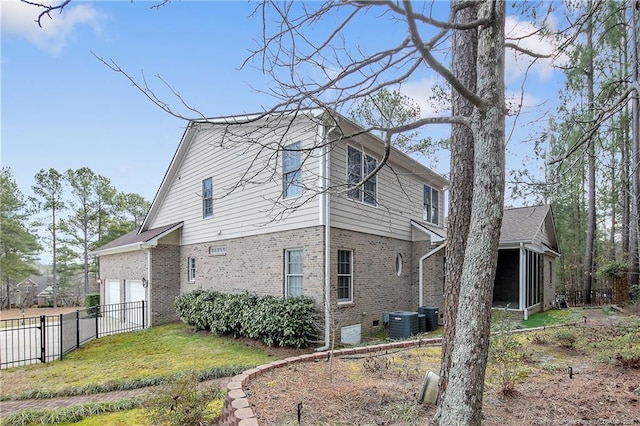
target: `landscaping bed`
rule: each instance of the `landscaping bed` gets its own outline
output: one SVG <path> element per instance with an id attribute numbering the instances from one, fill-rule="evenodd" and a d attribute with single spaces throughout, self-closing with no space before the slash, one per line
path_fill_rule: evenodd
<path id="1" fill-rule="evenodd" d="M 584 314 L 588 321 L 575 325 L 523 334 L 517 337 L 523 345 L 524 358 L 514 390 L 506 394 L 497 379 L 495 365 L 489 364 L 483 407 L 483 425 L 612 424 L 640 424 L 640 364 L 624 364 L 622 355 L 640 347 L 640 323 L 637 317 L 610 317 L 594 311 Z M 326 360 L 295 364 L 269 372 L 250 381 L 245 388 L 250 403 L 261 425 L 275 425 L 298 424 L 298 408 L 302 424 L 428 425 L 435 411 L 434 407 L 415 403 L 426 371 L 439 371 L 439 347 L 389 351 L 385 353 L 343 357 L 330 362 Z"/>

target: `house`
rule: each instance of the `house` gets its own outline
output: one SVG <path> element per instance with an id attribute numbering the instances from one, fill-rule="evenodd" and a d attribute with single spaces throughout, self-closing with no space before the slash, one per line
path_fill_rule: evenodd
<path id="1" fill-rule="evenodd" d="M 420 304 L 441 304 L 444 251 L 435 252 L 424 263 L 419 260 L 444 241 L 444 193 L 449 181 L 393 147 L 386 152 L 384 143 L 342 116 L 312 109 L 299 113 L 192 120 L 187 127 L 141 228 L 94 250 L 100 259 L 101 304 L 148 300 L 152 325 L 177 320 L 173 302 L 176 296 L 201 288 L 229 292 L 248 291 L 259 295 L 310 296 L 325 313 L 324 336 L 327 342 L 330 316 L 338 320 L 344 334 L 351 339 L 382 325 L 383 311 L 415 311 Z M 389 158 L 378 174 L 362 182 L 385 158 Z"/>
<path id="2" fill-rule="evenodd" d="M 502 223 L 497 265 L 493 296 L 493 306 L 511 309 L 520 313 L 525 319 L 530 314 L 545 310 L 554 306 L 555 296 L 555 261 L 560 255 L 558 240 L 551 205 L 505 209 Z"/>
<path id="3" fill-rule="evenodd" d="M 15 305 L 22 307 L 30 307 L 34 305 L 46 305 L 46 301 L 40 301 L 39 294 L 47 287 L 51 277 L 49 277 L 38 275 L 32 275 L 15 285 L 15 291 L 12 298 L 14 301 Z"/>
<path id="4" fill-rule="evenodd" d="M 342 340 L 356 342 L 362 334 L 382 326 L 385 311 L 414 311 L 422 305 L 443 306 L 445 234 L 444 195 L 449 181 L 405 154 L 393 148 L 338 114 L 314 110 L 282 114 L 226 117 L 190 121 L 141 227 L 93 251 L 100 257 L 101 299 L 103 304 L 147 300 L 151 325 L 178 320 L 173 305 L 176 296 L 201 288 L 233 293 L 247 291 L 261 295 L 295 296 L 304 295 L 313 298 L 324 315 L 323 332 L 325 346 L 329 343 L 331 323 L 337 322 Z M 520 273 L 519 266 L 542 268 L 540 262 L 551 260 L 558 253 L 553 222 L 539 217 L 540 211 L 551 212 L 543 208 L 528 217 L 533 227 L 520 229 L 521 217 L 508 227 L 515 237 L 505 242 L 503 262 L 517 262 L 517 266 L 504 266 L 496 297 L 524 313 L 547 307 L 547 288 L 552 282 L 539 283 L 547 275 Z M 379 172 L 367 180 L 367 176 L 381 165 Z M 524 297 L 531 288 L 535 297 Z"/>

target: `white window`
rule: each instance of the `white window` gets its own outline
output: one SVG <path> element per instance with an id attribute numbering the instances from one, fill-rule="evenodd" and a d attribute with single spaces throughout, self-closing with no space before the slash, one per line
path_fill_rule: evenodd
<path id="1" fill-rule="evenodd" d="M 285 296 L 290 297 L 303 295 L 303 249 L 292 249 L 285 251 Z"/>
<path id="2" fill-rule="evenodd" d="M 377 160 L 373 157 L 353 147 L 347 146 L 347 183 L 351 186 L 359 184 L 365 177 L 375 170 L 377 166 Z M 348 192 L 348 198 L 373 206 L 377 206 L 377 175 L 374 175 L 366 181 L 359 187 Z"/>
<path id="3" fill-rule="evenodd" d="M 353 301 L 353 258 L 351 250 L 338 250 L 338 299 L 338 303 L 345 303 Z"/>
<path id="4" fill-rule="evenodd" d="M 203 218 L 213 217 L 213 192 L 212 177 L 202 180 L 202 210 Z"/>
<path id="5" fill-rule="evenodd" d="M 426 222 L 438 225 L 439 209 L 439 193 L 436 189 L 431 187 L 427 185 L 424 185 L 424 199 L 423 201 L 424 205 L 423 218 Z"/>
<path id="6" fill-rule="evenodd" d="M 302 162 L 301 142 L 297 142 L 286 147 L 283 152 L 283 199 L 299 196 L 302 192 L 302 172 L 301 168 Z"/>
<path id="7" fill-rule="evenodd" d="M 196 276 L 196 259 L 193 257 L 189 257 L 188 260 L 188 278 L 189 282 L 195 282 Z"/>

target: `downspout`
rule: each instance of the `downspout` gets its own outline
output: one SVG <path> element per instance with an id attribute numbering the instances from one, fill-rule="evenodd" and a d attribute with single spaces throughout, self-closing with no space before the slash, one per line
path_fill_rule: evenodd
<path id="1" fill-rule="evenodd" d="M 419 260 L 419 301 L 418 306 L 422 306 L 424 291 L 423 263 L 426 259 L 430 257 L 439 251 L 446 246 L 446 240 L 445 242 L 429 252 L 422 256 Z"/>
<path id="2" fill-rule="evenodd" d="M 330 152 L 327 147 L 326 142 L 327 135 L 334 129 L 332 128 L 328 130 L 325 125 L 318 126 L 318 137 L 322 146 L 320 160 L 320 170 L 321 174 L 320 178 L 321 188 L 321 207 L 322 211 L 321 218 L 321 224 L 324 225 L 324 325 L 324 346 L 317 348 L 316 351 L 323 351 L 330 348 L 331 309 L 331 289 L 330 280 L 331 276 L 330 253 L 330 202 L 329 187 L 330 165 L 329 156 Z"/>
<path id="3" fill-rule="evenodd" d="M 147 286 L 146 291 L 147 299 L 146 304 L 147 302 L 147 322 L 149 329 L 152 324 L 151 308 L 152 282 L 151 278 L 152 274 L 151 267 L 152 263 L 151 262 L 151 249 L 147 247 L 146 251 L 147 255 Z"/>
<path id="4" fill-rule="evenodd" d="M 519 301 L 520 309 L 523 310 L 524 320 L 528 320 L 528 313 L 526 305 L 526 285 L 525 270 L 526 266 L 525 255 L 524 243 L 520 241 L 519 272 Z"/>

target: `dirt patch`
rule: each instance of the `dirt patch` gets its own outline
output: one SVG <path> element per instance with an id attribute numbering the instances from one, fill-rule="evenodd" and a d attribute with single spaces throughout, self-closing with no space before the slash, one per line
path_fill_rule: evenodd
<path id="1" fill-rule="evenodd" d="M 260 424 L 269 425 L 298 424 L 298 411 L 300 407 L 300 424 L 427 425 L 435 412 L 434 407 L 415 403 L 426 371 L 439 371 L 439 348 L 412 348 L 379 354 L 352 356 L 336 359 L 331 363 L 326 360 L 296 364 L 269 372 L 251 381 L 245 389 Z M 498 384 L 492 381 L 490 371 L 485 389 L 483 409 L 483 424 L 504 426 L 565 424 L 576 425 L 623 425 L 640 424 L 640 368 L 622 368 L 613 356 L 609 361 L 599 356 L 596 344 L 591 351 L 580 348 L 563 348 L 551 342 L 541 343 L 526 338 L 526 377 L 520 381 L 512 395 L 504 397 Z M 595 334 L 610 335 L 613 323 L 625 323 L 618 317 L 602 317 L 600 322 L 589 316 L 586 324 L 581 324 L 572 329 L 577 333 L 585 333 L 590 344 L 600 338 Z"/>
<path id="2" fill-rule="evenodd" d="M 81 307 L 60 307 L 58 308 L 25 308 L 24 311 L 25 317 L 33 317 L 64 314 L 70 312 L 74 312 L 79 309 L 85 309 Z M 15 308 L 16 309 L 0 310 L 0 320 L 13 319 L 17 319 L 22 318 L 22 310 Z"/>

